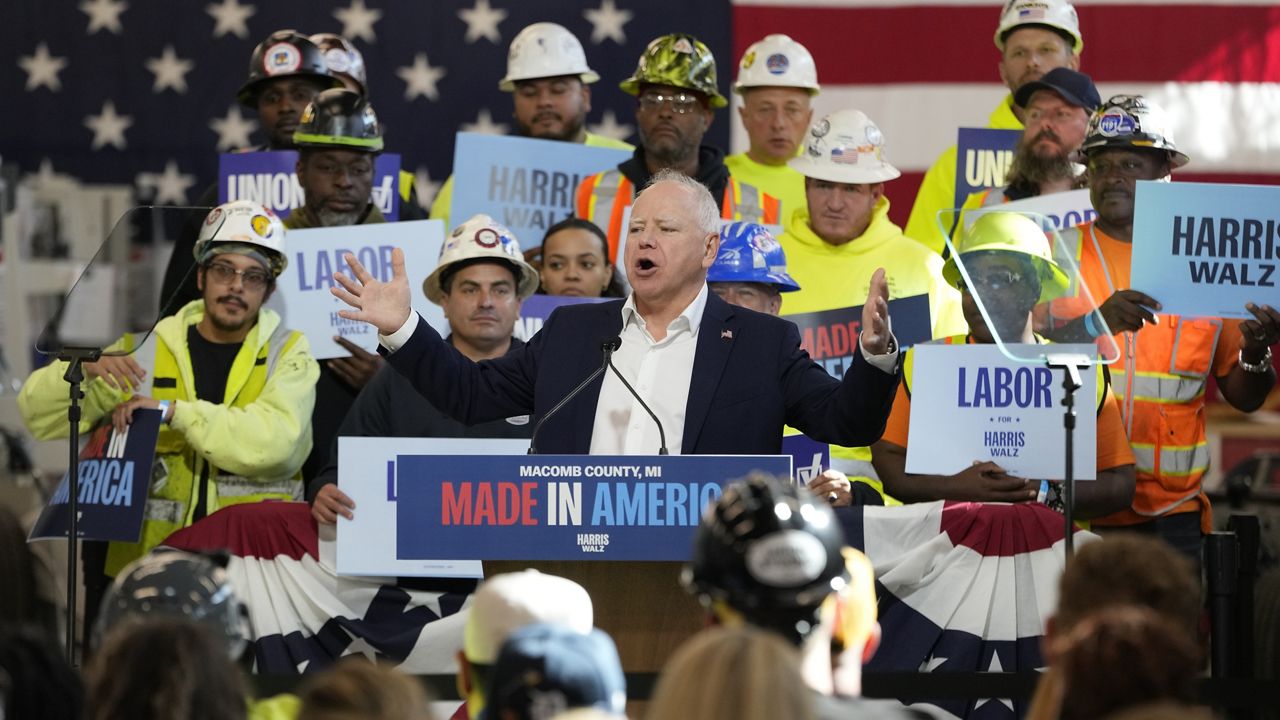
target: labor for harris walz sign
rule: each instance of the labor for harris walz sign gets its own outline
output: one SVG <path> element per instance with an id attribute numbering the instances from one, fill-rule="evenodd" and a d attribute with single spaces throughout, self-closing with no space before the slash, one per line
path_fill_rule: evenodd
<path id="1" fill-rule="evenodd" d="M 255 201 L 270 208 L 283 219 L 305 203 L 304 192 L 296 173 L 298 153 L 292 150 L 221 154 L 219 161 L 218 197 L 220 203 L 242 199 Z M 374 158 L 374 175 L 371 199 L 388 221 L 398 220 L 400 200 L 400 155 L 392 153 L 383 153 Z"/>
<path id="2" fill-rule="evenodd" d="M 450 212 L 451 222 L 456 226 L 475 214 L 485 213 L 510 229 L 525 250 L 540 246 L 546 230 L 552 225 L 573 215 L 576 189 L 583 178 L 616 166 L 632 156 L 629 151 L 567 142 L 462 132 L 457 134 L 454 161 L 454 187 Z"/>
<path id="3" fill-rule="evenodd" d="M 153 462 L 160 424 L 160 411 L 139 409 L 133 413 L 133 422 L 122 432 L 116 432 L 111 425 L 102 426 L 91 433 L 79 456 L 77 507 L 78 517 L 77 534 L 80 539 L 135 542 L 139 539 L 152 476 Z M 30 539 L 65 538 L 69 531 L 69 477 L 65 475 L 30 532 Z"/>
<path id="4" fill-rule="evenodd" d="M 386 282 L 392 278 L 392 253 L 395 248 L 403 249 L 411 296 L 411 307 L 443 334 L 446 325 L 441 308 L 426 299 L 421 282 L 435 268 L 444 237 L 442 221 L 428 220 L 287 231 L 288 265 L 277 281 L 277 288 L 265 306 L 282 314 L 284 326 L 306 334 L 314 357 L 321 359 L 350 356 L 349 352 L 333 340 L 335 336 L 344 337 L 370 353 L 377 349 L 377 330 L 367 323 L 342 318 L 338 312 L 352 309 L 330 292 L 337 285 L 333 275 L 337 272 L 353 275 L 344 258 L 350 252 L 374 278 Z"/>
<path id="5" fill-rule="evenodd" d="M 1280 293 L 1280 187 L 1195 183 L 1138 182 L 1136 190 L 1130 286 L 1151 296 L 1161 303 L 1163 312 L 1189 316 L 1251 318 L 1245 303 L 1279 305 Z"/>
<path id="6" fill-rule="evenodd" d="M 1060 480 L 1065 478 L 1062 370 L 1009 360 L 996 345 L 955 345 L 927 343 L 914 347 L 906 472 L 917 474 L 953 475 L 977 461 L 993 461 L 1009 474 L 1028 479 Z M 1091 367 L 1080 373 L 1083 387 L 1076 391 L 1077 422 L 1074 434 L 1074 479 L 1091 480 L 1096 478 L 1096 398 L 1098 373 Z M 1055 352 L 1095 356 L 1096 348 L 1091 345 L 1055 345 Z M 1034 357 L 1034 346 L 1014 346 L 1020 356 Z"/>

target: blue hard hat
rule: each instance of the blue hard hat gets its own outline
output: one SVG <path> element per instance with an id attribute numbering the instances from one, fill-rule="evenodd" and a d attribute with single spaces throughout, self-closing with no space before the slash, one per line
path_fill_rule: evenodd
<path id="1" fill-rule="evenodd" d="M 784 250 L 768 229 L 758 223 L 736 222 L 724 226 L 720 232 L 720 244 L 717 258 L 708 271 L 707 282 L 753 282 L 773 285 L 781 292 L 800 291 L 800 286 L 787 272 Z"/>

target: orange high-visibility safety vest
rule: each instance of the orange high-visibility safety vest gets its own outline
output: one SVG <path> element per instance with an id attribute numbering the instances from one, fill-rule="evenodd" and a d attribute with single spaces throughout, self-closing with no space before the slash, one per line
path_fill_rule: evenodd
<path id="1" fill-rule="evenodd" d="M 1212 531 L 1211 506 L 1200 485 L 1210 461 L 1206 440 L 1205 395 L 1208 377 L 1226 375 L 1235 363 L 1239 337 L 1238 322 L 1214 318 L 1191 318 L 1157 313 L 1158 324 L 1115 336 L 1121 357 L 1111 368 L 1112 386 L 1120 402 L 1126 429 L 1136 461 L 1136 491 L 1131 508 L 1094 521 L 1099 526 L 1132 525 L 1175 513 L 1200 512 L 1202 533 Z M 1130 287 L 1130 245 L 1110 238 L 1088 223 L 1060 233 L 1063 240 L 1078 260 L 1081 276 L 1099 305 L 1116 291 Z M 1056 325 L 1083 315 L 1089 303 L 1078 296 L 1054 300 L 1050 305 L 1050 321 Z"/>
<path id="2" fill-rule="evenodd" d="M 605 231 L 608 241 L 610 262 L 616 263 L 618 247 L 622 234 L 622 222 L 625 209 L 632 204 L 635 194 L 634 184 L 619 170 L 612 169 L 584 178 L 577 190 L 575 208 L 576 216 L 593 222 Z M 781 202 L 753 186 L 730 177 L 724 194 L 721 217 L 727 220 L 774 224 L 780 223 Z"/>

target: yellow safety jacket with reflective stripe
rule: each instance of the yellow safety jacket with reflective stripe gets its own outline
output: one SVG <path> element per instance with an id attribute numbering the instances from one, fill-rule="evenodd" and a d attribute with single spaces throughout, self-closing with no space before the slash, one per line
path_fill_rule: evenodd
<path id="1" fill-rule="evenodd" d="M 441 187 L 431 204 L 429 218 L 443 220 L 445 227 L 446 233 L 452 230 L 451 221 L 451 213 L 452 195 L 455 177 L 451 174 Z M 594 147 L 602 147 L 634 151 L 634 146 L 629 143 L 609 137 L 588 132 L 583 144 Z M 527 238 L 520 241 L 526 249 L 531 248 L 540 243 L 542 239 Z M 496 218 L 500 223 L 502 218 Z"/>
<path id="2" fill-rule="evenodd" d="M 616 265 L 618 248 L 622 234 L 622 221 L 625 210 L 635 199 L 635 185 L 619 170 L 615 168 L 585 178 L 576 191 L 576 216 L 592 222 L 604 230 L 608 240 L 610 261 Z M 728 220 L 773 224 L 779 223 L 780 201 L 752 185 L 742 182 L 730 175 L 721 205 L 721 218 Z"/>
<path id="3" fill-rule="evenodd" d="M 191 524 L 202 498 L 206 514 L 228 505 L 272 499 L 299 500 L 304 496 L 300 469 L 311 447 L 310 421 L 319 366 L 310 353 L 305 335 L 282 327 L 278 314 L 264 308 L 233 362 L 222 405 L 197 399 L 186 331 L 203 317 L 203 300 L 196 300 L 158 323 L 150 338 L 139 348 L 135 336 L 126 336 L 111 348 L 138 352 L 137 362 L 147 366 L 154 399 L 175 401 L 171 422 L 160 429 L 141 538 L 137 543 L 110 543 L 106 570 L 110 576 L 163 541 L 171 532 Z M 66 363 L 55 363 L 31 374 L 20 395 L 20 408 L 31 432 L 42 440 L 66 435 L 66 386 L 62 379 Z M 84 383 L 83 433 L 110 419 L 111 411 L 132 394 L 111 389 L 100 377 Z"/>
<path id="4" fill-rule="evenodd" d="M 796 210 L 807 208 L 807 202 L 803 175 L 786 165 L 772 166 L 759 163 L 751 159 L 745 152 L 727 156 L 723 161 L 732 176 L 755 187 L 779 200 L 780 204 L 779 218 L 781 223 Z"/>
<path id="5" fill-rule="evenodd" d="M 1212 512 L 1201 482 L 1211 460 L 1206 438 L 1205 393 L 1224 326 L 1223 318 L 1192 318 L 1160 313 L 1157 324 L 1115 335 L 1121 358 L 1111 367 L 1112 387 L 1116 393 L 1135 460 L 1136 490 L 1131 508 L 1094 521 L 1101 526 L 1132 525 L 1173 513 L 1199 511 L 1203 533 L 1212 530 Z M 1111 279 L 1107 261 L 1128 268 L 1130 257 L 1104 258 L 1092 222 L 1061 232 L 1062 240 L 1074 251 L 1083 279 L 1099 305 L 1120 288 Z M 1069 296 L 1050 304 L 1050 322 L 1056 325 L 1084 314 L 1088 303 L 1076 295 L 1079 286 L 1076 282 Z"/>
<path id="6" fill-rule="evenodd" d="M 904 230 L 907 236 L 923 243 L 935 252 L 941 253 L 945 244 L 943 232 L 937 225 L 937 212 L 955 207 L 957 147 L 952 143 L 925 174 Z M 987 128 L 1023 130 L 1024 125 L 1013 112 L 1012 96 L 1008 95 L 989 116 Z"/>

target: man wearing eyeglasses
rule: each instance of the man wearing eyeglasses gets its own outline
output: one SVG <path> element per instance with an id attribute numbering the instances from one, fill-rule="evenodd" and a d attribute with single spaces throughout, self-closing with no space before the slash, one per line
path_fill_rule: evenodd
<path id="1" fill-rule="evenodd" d="M 282 223 L 270 210 L 254 202 L 241 200 L 224 204 L 208 213 L 195 246 L 198 285 L 203 297 L 187 304 L 176 314 L 161 319 L 142 346 L 137 337 L 126 335 L 97 362 L 84 364 L 82 433 L 109 422 L 123 432 L 138 408 L 161 410 L 162 420 L 154 468 L 149 471 L 151 485 L 141 537 L 137 543 L 109 543 L 105 568 L 109 577 L 165 539 L 169 534 L 229 505 L 267 500 L 300 500 L 304 494 L 300 468 L 311 447 L 310 422 L 318 370 L 304 335 L 283 327 L 279 315 L 262 307 L 287 264 Z M 33 372 L 19 395 L 19 406 L 29 430 L 40 439 L 66 436 L 67 389 L 63 377 L 67 364 L 59 362 Z M 86 566 L 86 582 L 93 585 L 96 579 Z"/>
<path id="2" fill-rule="evenodd" d="M 780 222 L 780 202 L 754 186 L 732 177 L 721 150 L 701 143 L 714 118 L 713 110 L 725 107 L 729 103 L 717 90 L 715 60 L 706 45 L 690 34 L 671 34 L 654 39 L 647 47 L 633 75 L 620 83 L 622 90 L 637 97 L 636 117 L 640 143 L 632 158 L 613 169 L 583 179 L 576 193 L 576 215 L 602 227 L 608 239 L 610 261 L 616 263 L 623 229 L 623 214 L 635 199 L 636 189 L 645 187 L 658 170 L 670 169 L 698 180 L 709 189 L 720 208 L 723 219 L 771 224 Z"/>
<path id="3" fill-rule="evenodd" d="M 748 138 L 748 150 L 727 157 L 724 162 L 733 176 L 752 184 L 781 201 L 781 222 L 806 205 L 803 177 L 786 163 L 798 154 L 813 114 L 811 100 L 819 91 L 815 62 L 806 47 L 785 35 L 771 34 L 748 47 L 741 58 L 734 90 L 743 99 L 738 114 Z"/>
<path id="4" fill-rule="evenodd" d="M 1121 357 L 1110 370 L 1137 461 L 1137 490 L 1131 507 L 1097 520 L 1096 526 L 1156 534 L 1198 564 L 1202 535 L 1212 530 L 1212 512 L 1201 482 L 1209 463 L 1205 411 L 1207 381 L 1212 374 L 1226 402 L 1245 413 L 1257 410 L 1277 381 L 1270 348 L 1280 340 L 1280 313 L 1274 305 L 1247 304 L 1252 319 L 1239 321 L 1208 317 L 1194 318 L 1161 313 L 1159 301 L 1130 287 L 1136 181 L 1165 179 L 1190 159 L 1175 146 L 1169 118 L 1161 107 L 1143 96 L 1118 95 L 1109 99 L 1092 115 L 1081 150 L 1087 162 L 1091 201 L 1098 214 L 1097 220 L 1061 233 L 1065 247 L 1076 249 L 1082 279 L 1099 306 L 1095 314 L 1087 297 L 1063 298 L 1038 311 L 1045 336 L 1060 342 L 1090 342 L 1108 331 L 1115 334 Z M 1099 327 L 1099 313 L 1107 327 Z"/>

